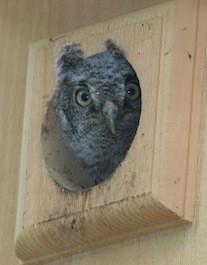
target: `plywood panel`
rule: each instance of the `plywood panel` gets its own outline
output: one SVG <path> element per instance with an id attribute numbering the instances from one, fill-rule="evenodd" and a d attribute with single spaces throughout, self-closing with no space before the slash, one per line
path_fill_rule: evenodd
<path id="1" fill-rule="evenodd" d="M 28 114 L 28 122 L 24 124 L 29 130 L 26 135 L 29 153 L 23 154 L 22 166 L 23 166 L 22 174 L 25 175 L 25 166 L 27 169 L 27 195 L 25 198 L 25 206 L 24 225 L 26 226 L 46 220 L 50 217 L 57 218 L 63 214 L 70 214 L 84 210 L 85 211 L 111 202 L 115 202 L 132 196 L 138 196 L 149 192 L 151 184 L 152 150 L 154 135 L 155 111 L 158 86 L 159 70 L 159 58 L 162 35 L 162 28 L 164 23 L 168 25 L 170 22 L 168 11 L 172 6 L 166 5 L 160 7 L 133 14 L 102 24 L 76 31 L 63 36 L 52 42 L 47 40 L 34 44 L 31 51 L 31 60 L 29 66 L 30 74 L 28 78 L 28 101 L 25 118 Z M 39 136 L 46 111 L 48 101 L 52 96 L 56 87 L 55 82 L 54 64 L 57 52 L 65 43 L 72 42 L 80 42 L 87 56 L 95 52 L 103 50 L 104 40 L 110 37 L 114 39 L 126 50 L 127 57 L 137 71 L 140 78 L 143 89 L 143 102 L 144 108 L 138 132 L 136 143 L 128 156 L 132 158 L 128 165 L 122 165 L 122 167 L 113 178 L 113 182 L 108 181 L 101 185 L 82 195 L 70 193 L 66 194 L 59 192 L 56 185 L 48 176 L 48 172 L 44 165 L 44 161 L 42 155 L 42 146 Z M 49 191 L 52 196 L 45 192 L 47 186 Z M 117 192 L 113 190 L 112 186 L 116 187 Z M 137 161 L 136 156 L 142 157 Z M 127 185 L 127 183 L 133 183 L 133 185 Z M 150 89 L 154 86 L 153 91 Z M 135 178 L 133 174 L 137 174 Z"/>

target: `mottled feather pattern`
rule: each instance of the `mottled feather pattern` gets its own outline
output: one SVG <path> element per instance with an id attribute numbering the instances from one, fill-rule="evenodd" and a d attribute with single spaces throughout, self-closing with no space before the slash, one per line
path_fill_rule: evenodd
<path id="1" fill-rule="evenodd" d="M 79 44 L 73 44 L 65 46 L 58 56 L 56 67 L 58 91 L 57 96 L 57 104 L 56 111 L 65 145 L 71 150 L 89 176 L 97 183 L 111 176 L 114 171 L 124 158 L 134 138 L 139 122 L 141 111 L 141 92 L 138 78 L 134 70 L 127 60 L 123 51 L 111 40 L 106 40 L 105 45 L 106 49 L 102 52 L 84 58 L 84 54 Z"/>

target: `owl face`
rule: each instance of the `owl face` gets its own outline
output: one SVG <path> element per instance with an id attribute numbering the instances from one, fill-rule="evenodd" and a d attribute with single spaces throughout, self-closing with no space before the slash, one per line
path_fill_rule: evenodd
<path id="1" fill-rule="evenodd" d="M 138 77 L 132 67 L 126 59 L 123 52 L 109 39 L 106 43 L 106 50 L 100 53 L 85 58 L 79 45 L 73 44 L 65 47 L 58 58 L 57 65 L 58 88 L 56 112 L 60 122 L 60 127 L 65 145 L 70 149 L 88 174 L 97 183 L 109 177 L 125 156 L 135 135 L 139 121 L 141 110 L 141 94 Z"/>
<path id="2" fill-rule="evenodd" d="M 138 77 L 132 67 L 125 58 L 123 52 L 109 40 L 106 44 L 106 51 L 86 58 L 83 57 L 83 54 L 78 45 L 67 46 L 64 50 L 58 61 L 59 73 L 59 82 L 61 89 L 59 97 L 62 113 L 73 129 L 73 133 L 79 136 L 86 134 L 99 135 L 101 137 L 105 136 L 114 138 L 117 137 L 127 137 L 131 132 L 131 126 L 137 127 L 138 122 L 141 109 L 141 94 Z"/>

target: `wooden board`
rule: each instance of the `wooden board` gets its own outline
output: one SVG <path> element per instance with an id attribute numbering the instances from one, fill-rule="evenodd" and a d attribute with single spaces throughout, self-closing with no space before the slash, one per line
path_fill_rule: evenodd
<path id="1" fill-rule="evenodd" d="M 199 119 L 196 114 L 197 109 L 192 107 L 200 103 L 200 97 L 194 98 L 193 83 L 197 4 L 191 9 L 183 0 L 182 4 L 171 2 L 150 8 L 110 21 L 36 43 L 31 48 L 30 54 L 25 115 L 25 125 L 21 164 L 21 178 L 26 187 L 24 211 L 23 229 L 17 240 L 17 253 L 21 259 L 29 263 L 36 263 L 42 260 L 53 259 L 59 255 L 72 254 L 76 253 L 131 237 L 141 233 L 183 222 L 192 219 L 193 213 L 193 195 L 194 185 L 190 185 L 190 191 L 188 190 L 189 182 L 195 183 L 196 174 L 191 174 L 189 159 L 197 162 L 197 155 L 196 148 L 198 144 L 189 132 L 194 123 L 194 114 Z M 140 77 L 143 96 L 143 110 L 139 130 L 127 157 L 111 179 L 104 182 L 87 192 L 63 194 L 49 177 L 43 162 L 41 150 L 41 143 L 39 135 L 46 110 L 47 102 L 55 91 L 55 83 L 53 65 L 57 52 L 65 43 L 80 42 L 87 55 L 101 51 L 104 40 L 109 37 L 113 39 L 126 51 L 128 59 L 135 69 Z M 175 13 L 183 11 L 174 23 Z M 191 33 L 185 34 L 187 25 L 191 27 Z M 197 127 L 196 133 L 200 132 Z"/>
<path id="2" fill-rule="evenodd" d="M 42 2 L 42 0 L 20 0 L 14 1 L 0 0 L 0 34 L 1 38 L 0 47 L 0 111 L 1 115 L 0 124 L 0 144 L 1 148 L 0 155 L 0 227 L 2 228 L 0 234 L 0 255 L 2 264 L 8 265 L 15 264 L 19 264 L 15 256 L 14 249 L 14 239 L 18 191 L 18 177 L 22 131 L 23 114 L 25 95 L 25 87 L 27 68 L 28 51 L 30 42 L 42 38 L 53 36 L 68 31 L 72 29 L 106 20 L 113 17 L 123 14 L 161 2 L 161 0 L 143 0 L 145 1 L 130 0 L 126 2 L 121 0 L 105 0 L 100 3 L 95 0 L 85 1 L 79 1 L 51 0 Z"/>

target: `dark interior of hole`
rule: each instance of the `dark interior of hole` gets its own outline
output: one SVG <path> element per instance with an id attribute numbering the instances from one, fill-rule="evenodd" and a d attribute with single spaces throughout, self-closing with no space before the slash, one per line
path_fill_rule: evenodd
<path id="1" fill-rule="evenodd" d="M 90 177 L 85 174 L 77 160 L 73 155 L 73 153 L 65 146 L 59 125 L 58 118 L 56 114 L 56 96 L 55 94 L 51 101 L 49 102 L 47 112 L 42 126 L 41 139 L 43 155 L 43 158 L 50 176 L 59 186 L 67 190 L 73 191 L 77 191 L 85 189 L 90 187 L 94 185 Z"/>
<path id="2" fill-rule="evenodd" d="M 48 104 L 47 112 L 44 118 L 44 121 L 42 126 L 41 139 L 43 155 L 43 158 L 48 171 L 49 175 L 58 185 L 66 190 L 71 191 L 76 191 L 85 190 L 93 186 L 97 185 L 97 183 L 84 168 L 82 168 L 80 163 L 73 151 L 70 149 L 68 147 L 65 143 L 60 124 L 60 118 L 57 114 L 57 107 L 59 103 L 59 97 L 61 89 L 60 86 L 54 94 L 51 100 Z M 139 81 L 137 76 L 134 70 L 133 70 L 136 76 L 136 83 L 138 87 L 139 91 L 139 99 L 136 103 L 140 105 L 138 109 L 139 113 L 137 117 L 136 129 L 137 129 L 139 122 L 141 111 L 141 90 L 139 86 Z M 129 91 L 127 89 L 126 97 L 135 97 L 133 89 Z M 122 144 L 121 138 L 119 144 L 121 149 Z M 132 68 L 131 64 L 125 59 L 130 66 Z M 131 140 L 130 145 L 134 137 L 134 134 Z M 113 160 L 113 157 L 110 158 Z"/>

